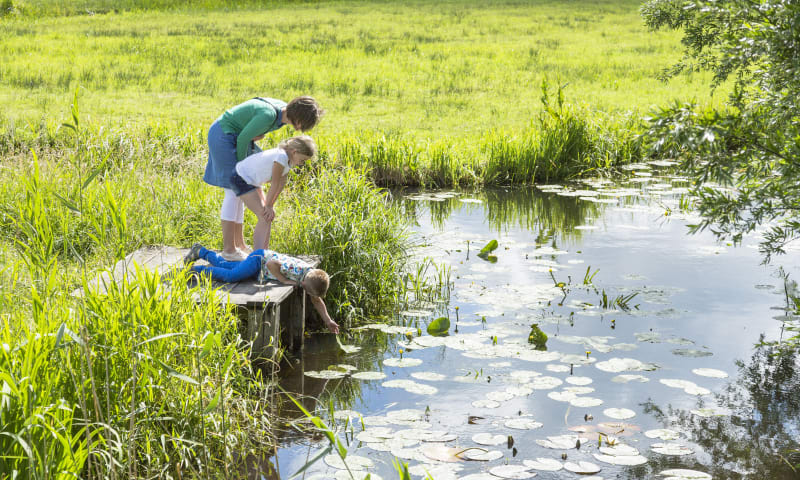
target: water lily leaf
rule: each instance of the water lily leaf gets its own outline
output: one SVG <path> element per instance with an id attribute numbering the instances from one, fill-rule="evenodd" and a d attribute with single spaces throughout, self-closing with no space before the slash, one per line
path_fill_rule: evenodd
<path id="1" fill-rule="evenodd" d="M 552 399 L 556 401 L 569 402 L 576 398 L 578 396 L 574 392 L 562 391 L 555 392 L 548 392 L 547 396 Z"/>
<path id="2" fill-rule="evenodd" d="M 634 411 L 624 408 L 610 408 L 604 410 L 603 413 L 608 417 L 620 420 L 628 419 L 633 417 L 636 415 Z"/>
<path id="3" fill-rule="evenodd" d="M 591 474 L 598 473 L 601 469 L 599 466 L 593 463 L 585 461 L 581 461 L 577 462 L 568 462 L 564 463 L 563 468 L 571 472 L 579 474 Z"/>
<path id="4" fill-rule="evenodd" d="M 505 421 L 504 426 L 508 428 L 522 430 L 531 430 L 541 428 L 543 424 L 532 419 L 526 418 L 514 418 Z"/>
<path id="5" fill-rule="evenodd" d="M 425 395 L 432 395 L 437 393 L 438 389 L 432 386 L 418 383 L 411 380 L 403 379 L 397 379 L 384 382 L 381 386 L 388 388 L 400 388 L 410 393 Z"/>
<path id="6" fill-rule="evenodd" d="M 386 377 L 386 373 L 374 371 L 370 371 L 368 372 L 358 372 L 351 375 L 353 378 L 361 380 L 380 380 Z"/>
<path id="7" fill-rule="evenodd" d="M 623 465 L 632 466 L 644 464 L 648 461 L 646 457 L 640 455 L 626 456 L 617 456 L 598 454 L 594 453 L 593 456 L 599 461 L 615 465 Z"/>
<path id="8" fill-rule="evenodd" d="M 695 409 L 690 410 L 691 413 L 702 417 L 723 416 L 730 415 L 731 411 L 727 409 L 718 407 L 709 407 L 705 408 Z"/>
<path id="9" fill-rule="evenodd" d="M 729 375 L 725 372 L 720 370 L 708 368 L 697 368 L 692 370 L 693 373 L 699 376 L 714 378 L 727 378 Z"/>
<path id="10" fill-rule="evenodd" d="M 587 442 L 588 438 L 572 435 L 562 435 L 560 436 L 549 436 L 546 440 L 538 439 L 537 438 L 536 443 L 546 448 L 564 450 L 569 449 L 573 449 Z"/>
<path id="11" fill-rule="evenodd" d="M 411 358 L 389 358 L 384 360 L 384 365 L 388 366 L 397 367 L 411 367 L 420 365 L 423 363 L 421 359 Z"/>
<path id="12" fill-rule="evenodd" d="M 486 394 L 486 398 L 498 402 L 502 402 L 507 401 L 515 397 L 513 394 L 508 392 L 503 391 L 501 392 L 490 392 Z"/>
<path id="13" fill-rule="evenodd" d="M 561 470 L 563 466 L 560 461 L 553 459 L 540 457 L 535 460 L 536 461 L 526 460 L 523 461 L 524 465 L 530 469 L 546 471 L 556 471 Z"/>
<path id="14" fill-rule="evenodd" d="M 673 443 L 656 443 L 651 446 L 651 450 L 657 453 L 665 455 L 674 455 L 678 456 L 687 455 L 694 453 L 692 449 L 681 444 Z"/>
<path id="15" fill-rule="evenodd" d="M 539 376 L 531 379 L 531 382 L 527 385 L 534 389 L 543 390 L 552 389 L 559 386 L 563 384 L 563 381 L 555 377 L 547 376 Z"/>
<path id="16" fill-rule="evenodd" d="M 348 375 L 346 372 L 331 370 L 325 370 L 321 371 L 307 371 L 303 374 L 312 378 L 327 379 L 334 379 L 343 378 Z"/>
<path id="17" fill-rule="evenodd" d="M 679 438 L 679 432 L 669 429 L 652 429 L 644 432 L 644 435 L 649 438 L 656 438 L 667 441 L 672 440 Z"/>
<path id="18" fill-rule="evenodd" d="M 577 385 L 581 386 L 590 384 L 594 381 L 588 377 L 574 376 L 570 376 L 565 379 L 566 382 L 573 385 Z"/>
<path id="19" fill-rule="evenodd" d="M 708 351 L 692 349 L 673 349 L 672 352 L 675 355 L 680 356 L 697 358 L 711 356 L 714 354 Z"/>
<path id="20" fill-rule="evenodd" d="M 492 409 L 497 408 L 501 405 L 499 402 L 491 400 L 485 399 L 483 400 L 478 400 L 471 402 L 471 405 L 476 408 L 488 408 Z"/>
<path id="21" fill-rule="evenodd" d="M 449 447 L 437 444 L 428 444 L 421 447 L 421 453 L 428 458 L 436 461 L 445 462 L 457 462 L 462 460 L 458 455 L 463 452 L 464 448 Z"/>
<path id="22" fill-rule="evenodd" d="M 683 389 L 686 393 L 694 395 L 705 395 L 710 394 L 710 390 L 704 388 L 697 385 L 693 382 L 685 380 L 675 379 L 659 379 L 660 383 L 673 388 Z"/>
<path id="23" fill-rule="evenodd" d="M 568 402 L 573 406 L 582 408 L 586 408 L 598 406 L 604 403 L 604 401 L 600 399 L 589 397 L 575 397 Z"/>
<path id="24" fill-rule="evenodd" d="M 419 380 L 432 381 L 441 381 L 446 379 L 447 377 L 441 374 L 430 372 L 412 372 L 410 376 Z"/>
<path id="25" fill-rule="evenodd" d="M 439 336 L 447 335 L 450 327 L 450 321 L 448 317 L 440 317 L 430 322 L 427 328 L 428 335 Z"/>
<path id="26" fill-rule="evenodd" d="M 634 456 L 639 455 L 639 450 L 631 446 L 623 444 L 616 444 L 612 446 L 603 446 L 599 448 L 600 453 L 607 455 L 614 456 Z"/>
<path id="27" fill-rule="evenodd" d="M 657 475 L 668 477 L 664 480 L 712 480 L 712 476 L 706 473 L 687 469 L 671 469 L 662 471 Z"/>
<path id="28" fill-rule="evenodd" d="M 461 457 L 469 460 L 478 461 L 491 461 L 499 459 L 503 457 L 503 452 L 496 450 L 487 450 L 476 448 L 471 448 L 464 450 L 460 456 Z"/>
<path id="29" fill-rule="evenodd" d="M 472 441 L 481 445 L 493 446 L 502 444 L 507 442 L 508 437 L 504 435 L 495 435 L 488 433 L 479 433 L 472 436 Z"/>
<path id="30" fill-rule="evenodd" d="M 611 379 L 613 382 L 620 383 L 627 383 L 632 381 L 636 381 L 642 383 L 650 381 L 647 377 L 641 375 L 635 374 L 622 374 L 616 376 Z"/>
<path id="31" fill-rule="evenodd" d="M 529 472 L 527 467 L 519 465 L 503 465 L 494 467 L 489 470 L 489 473 L 497 477 L 508 479 L 527 479 L 536 476 L 537 473 Z"/>

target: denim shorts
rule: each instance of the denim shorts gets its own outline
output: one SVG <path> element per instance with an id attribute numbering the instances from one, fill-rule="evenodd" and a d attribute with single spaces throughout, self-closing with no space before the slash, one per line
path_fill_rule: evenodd
<path id="1" fill-rule="evenodd" d="M 255 189 L 259 187 L 257 187 L 249 184 L 234 170 L 229 180 L 232 189 L 238 198 L 239 197 Z"/>

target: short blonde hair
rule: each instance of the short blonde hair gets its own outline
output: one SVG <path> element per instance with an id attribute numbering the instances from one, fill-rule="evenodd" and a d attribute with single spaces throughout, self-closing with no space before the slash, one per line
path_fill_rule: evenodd
<path id="1" fill-rule="evenodd" d="M 314 296 L 320 297 L 324 297 L 329 287 L 329 277 L 327 273 L 320 269 L 312 269 L 305 276 L 305 281 L 308 293 Z"/>
<path id="2" fill-rule="evenodd" d="M 284 150 L 291 149 L 300 154 L 308 156 L 310 158 L 316 156 L 317 152 L 317 147 L 314 141 L 310 136 L 304 135 L 300 135 L 283 140 L 279 143 L 278 147 Z"/>

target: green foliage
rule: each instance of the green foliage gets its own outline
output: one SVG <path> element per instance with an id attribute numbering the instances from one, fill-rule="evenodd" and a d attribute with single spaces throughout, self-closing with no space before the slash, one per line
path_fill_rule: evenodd
<path id="1" fill-rule="evenodd" d="M 436 319 L 430 322 L 427 327 L 427 333 L 433 336 L 443 336 L 447 335 L 450 327 L 450 321 L 448 317 L 444 316 Z"/>
<path id="2" fill-rule="evenodd" d="M 296 254 L 317 254 L 322 256 L 321 268 L 331 275 L 331 285 L 327 295 L 337 317 L 346 318 L 384 313 L 392 307 L 400 291 L 400 275 L 406 265 L 408 240 L 406 234 L 406 224 L 397 207 L 390 202 L 387 192 L 374 186 L 362 171 L 347 167 L 339 168 L 329 167 L 310 172 L 294 184 L 290 192 L 285 192 L 280 201 L 281 214 L 273 226 L 271 245 L 278 250 Z"/>
<path id="3" fill-rule="evenodd" d="M 538 324 L 532 324 L 528 339 L 528 343 L 532 344 L 538 350 L 546 350 L 547 348 L 546 343 L 549 337 L 539 328 Z"/>
<path id="4" fill-rule="evenodd" d="M 695 183 L 694 193 L 698 198 L 697 207 L 703 218 L 691 231 L 698 231 L 708 228 L 719 237 L 741 242 L 743 235 L 765 226 L 761 250 L 766 262 L 770 261 L 772 255 L 784 253 L 785 245 L 800 236 L 800 192 L 796 187 L 800 178 L 800 123 L 800 108 L 796 99 L 800 90 L 800 65 L 797 61 L 796 44 L 800 7 L 797 3 L 769 0 L 756 3 L 736 0 L 704 0 L 698 1 L 654 0 L 641 7 L 645 20 L 652 29 L 666 28 L 683 30 L 684 59 L 664 72 L 667 77 L 683 72 L 710 71 L 713 75 L 712 86 L 716 87 L 729 80 L 734 84 L 727 110 L 717 111 L 688 104 L 678 104 L 661 109 L 652 120 L 648 136 L 652 138 L 652 151 L 657 155 L 679 158 L 685 171 Z"/>

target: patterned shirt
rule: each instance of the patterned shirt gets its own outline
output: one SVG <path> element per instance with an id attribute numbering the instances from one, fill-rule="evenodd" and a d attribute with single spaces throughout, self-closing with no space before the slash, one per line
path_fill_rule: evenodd
<path id="1" fill-rule="evenodd" d="M 267 280 L 278 280 L 268 271 L 267 263 L 271 260 L 276 260 L 280 263 L 279 272 L 291 281 L 301 282 L 309 271 L 313 269 L 310 264 L 298 258 L 283 254 L 278 253 L 267 249 L 262 249 L 253 253 L 260 254 L 262 259 L 261 270 L 259 277 L 259 282 L 263 282 Z"/>

